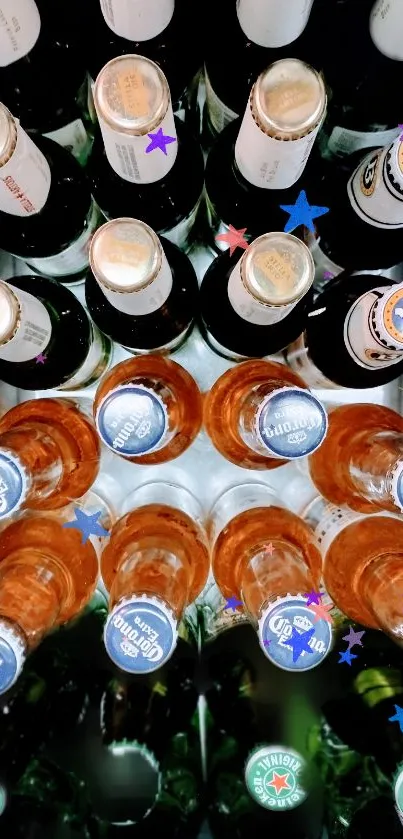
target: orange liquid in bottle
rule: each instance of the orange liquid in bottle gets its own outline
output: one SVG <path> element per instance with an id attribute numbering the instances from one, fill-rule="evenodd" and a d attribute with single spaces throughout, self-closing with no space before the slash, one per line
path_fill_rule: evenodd
<path id="1" fill-rule="evenodd" d="M 43 636 L 53 628 L 66 622 L 80 612 L 94 592 L 98 576 L 98 560 L 94 549 L 90 542 L 81 544 L 81 534 L 78 530 L 62 528 L 62 522 L 46 515 L 29 513 L 4 528 L 0 534 L 0 693 L 8 689 L 18 676 L 28 651 L 37 645 Z"/>
<path id="2" fill-rule="evenodd" d="M 286 463 L 291 458 L 304 456 L 321 442 L 326 432 L 327 423 L 323 405 L 312 396 L 301 378 L 285 366 L 272 361 L 253 360 L 241 363 L 221 375 L 206 396 L 204 404 L 204 424 L 213 444 L 223 456 L 236 465 L 252 469 L 274 469 Z M 261 435 L 259 430 L 266 405 L 275 405 L 273 400 L 282 400 L 266 417 Z M 312 438 L 304 429 L 311 426 L 315 428 Z M 282 451 L 287 451 L 287 458 L 281 456 Z M 276 394 L 286 389 L 285 393 Z"/>
<path id="3" fill-rule="evenodd" d="M 73 403 L 66 399 L 30 399 L 10 410 L 0 419 L 0 478 L 0 493 L 3 497 L 3 502 L 0 506 L 0 517 L 8 515 L 10 506 L 16 509 L 20 506 L 41 510 L 59 509 L 71 500 L 82 496 L 94 482 L 99 471 L 100 447 L 99 439 L 93 424 Z"/>
<path id="4" fill-rule="evenodd" d="M 197 436 L 202 422 L 202 397 L 196 383 L 187 371 L 177 363 L 162 356 L 152 354 L 119 363 L 102 380 L 96 393 L 94 404 L 94 415 L 99 433 L 104 443 L 116 453 L 134 463 L 147 464 L 158 464 L 174 459 L 184 452 Z"/>

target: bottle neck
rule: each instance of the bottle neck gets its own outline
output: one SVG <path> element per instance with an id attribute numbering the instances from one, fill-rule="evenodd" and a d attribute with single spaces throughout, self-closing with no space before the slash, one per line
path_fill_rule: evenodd
<path id="1" fill-rule="evenodd" d="M 359 495 L 362 499 L 375 502 L 386 509 L 395 510 L 396 506 L 401 510 L 403 505 L 402 481 L 401 477 L 403 470 L 403 433 L 391 431 L 356 431 L 352 436 L 348 445 L 348 454 L 347 466 L 350 484 L 354 493 Z"/>
<path id="2" fill-rule="evenodd" d="M 239 589 L 247 610 L 254 618 L 259 619 L 264 608 L 278 597 L 288 594 L 293 595 L 303 594 L 314 588 L 312 575 L 302 548 L 294 544 L 289 539 L 272 537 L 256 551 L 245 557 L 239 577 Z"/>
<path id="3" fill-rule="evenodd" d="M 258 45 L 268 48 L 276 48 L 288 45 L 297 39 L 307 24 L 311 9 L 313 0 L 291 0 L 286 4 L 281 0 L 237 0 L 237 14 L 240 26 L 248 39 Z"/>
<path id="4" fill-rule="evenodd" d="M 3 0 L 0 12 L 0 67 L 6 67 L 23 58 L 29 53 L 36 43 L 40 34 L 41 22 L 37 6 L 34 0 Z"/>
<path id="5" fill-rule="evenodd" d="M 63 463 L 60 450 L 57 444 L 42 426 L 28 422 L 21 424 L 17 427 L 0 434 L 0 456 L 3 451 L 16 459 L 21 466 L 27 488 L 25 496 L 22 500 L 26 505 L 31 506 L 35 502 L 43 500 L 56 490 L 63 474 Z"/>
<path id="6" fill-rule="evenodd" d="M 135 316 L 141 316 L 149 314 L 156 311 L 162 307 L 171 292 L 173 283 L 172 272 L 164 252 L 162 250 L 162 262 L 161 267 L 157 275 L 147 286 L 141 289 L 127 292 L 119 291 L 114 291 L 98 281 L 101 290 L 106 298 L 114 308 L 123 313 Z M 108 252 L 107 257 L 108 264 L 113 262 L 113 253 Z M 119 254 L 117 254 L 116 261 L 119 261 Z"/>
<path id="7" fill-rule="evenodd" d="M 241 272 L 241 260 L 239 260 L 231 273 L 228 283 L 228 297 L 231 305 L 235 312 L 242 318 L 249 323 L 264 326 L 268 326 L 281 321 L 292 311 L 304 295 L 287 304 L 274 306 L 259 300 L 247 289 L 242 279 Z M 263 263 L 260 267 L 263 272 L 267 274 L 269 280 L 273 278 L 273 274 L 275 269 L 271 266 L 264 267 Z M 284 259 L 284 268 L 287 269 L 287 263 Z"/>
<path id="8" fill-rule="evenodd" d="M 106 23 L 111 30 L 121 37 L 133 42 L 147 41 L 158 36 L 169 24 L 174 14 L 175 0 L 132 0 L 128 3 L 121 0 L 100 0 L 101 10 Z"/>
<path id="9" fill-rule="evenodd" d="M 52 323 L 47 309 L 41 301 L 29 293 L 13 286 L 11 282 L 7 284 L 18 304 L 19 312 L 18 319 L 14 333 L 11 338 L 0 345 L 0 359 L 12 363 L 31 361 L 44 353 L 52 338 Z"/>
<path id="10" fill-rule="evenodd" d="M 51 184 L 51 172 L 47 159 L 37 147 L 29 136 L 22 128 L 17 120 L 15 120 L 16 136 L 16 143 L 10 158 L 0 168 L 0 210 L 10 215 L 26 218 L 40 212 L 47 200 Z"/>
<path id="11" fill-rule="evenodd" d="M 400 229 L 403 225 L 403 170 L 401 166 L 403 158 L 403 144 L 398 137 L 392 144 L 367 155 L 348 181 L 347 190 L 348 197 L 353 210 L 366 224 L 383 229 Z"/>
<path id="12" fill-rule="evenodd" d="M 360 576 L 360 598 L 368 610 L 374 617 L 378 626 L 396 642 L 403 647 L 403 635 L 401 618 L 403 594 L 403 552 L 398 552 L 398 547 L 395 553 L 383 553 L 368 563 Z"/>
<path id="13" fill-rule="evenodd" d="M 110 590 L 110 601 L 112 606 L 126 598 L 144 595 L 157 598 L 168 607 L 175 610 L 176 618 L 180 618 L 187 604 L 189 593 L 189 582 L 186 572 L 186 565 L 174 539 L 163 538 L 156 532 L 155 536 L 138 540 L 134 538 L 132 544 L 127 546 L 128 552 L 119 567 Z M 167 546 L 167 541 L 174 543 Z"/>
<path id="14" fill-rule="evenodd" d="M 391 59 L 398 61 L 403 61 L 403 46 L 401 34 L 401 20 L 402 8 L 400 0 L 377 0 L 374 5 L 370 17 L 370 34 L 373 42 L 376 47 L 382 54 Z"/>

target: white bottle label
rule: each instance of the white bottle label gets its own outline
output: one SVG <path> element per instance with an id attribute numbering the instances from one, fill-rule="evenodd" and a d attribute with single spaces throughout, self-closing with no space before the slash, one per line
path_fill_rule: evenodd
<path id="1" fill-rule="evenodd" d="M 99 284 L 104 295 L 114 308 L 124 313 L 137 316 L 146 315 L 158 310 L 168 298 L 172 288 L 172 273 L 164 252 L 162 262 L 161 268 L 157 276 L 149 285 L 144 288 L 137 291 L 126 293 L 115 292 L 107 288 L 102 284 Z M 113 262 L 113 253 L 109 251 L 108 258 L 109 263 Z M 135 243 L 129 243 L 131 248 L 135 249 L 140 246 Z"/>
<path id="2" fill-rule="evenodd" d="M 23 362 L 32 360 L 45 351 L 51 337 L 52 327 L 49 313 L 42 302 L 29 293 L 13 286 L 12 283 L 8 284 L 18 299 L 20 307 L 20 317 L 17 331 L 11 339 L 0 347 L 0 359 L 12 362 Z"/>
<path id="3" fill-rule="evenodd" d="M 393 128 L 388 130 L 367 132 L 360 132 L 336 126 L 332 131 L 327 144 L 328 149 L 335 155 L 349 155 L 361 149 L 372 147 L 382 147 L 394 141 L 401 132 L 400 128 Z"/>
<path id="4" fill-rule="evenodd" d="M 163 134 L 175 138 L 175 142 L 166 145 L 166 154 L 159 148 L 155 148 L 147 154 L 146 150 L 153 141 L 148 134 L 139 136 L 120 133 L 109 126 L 98 111 L 98 118 L 109 163 L 116 173 L 122 178 L 130 182 L 140 184 L 153 183 L 162 179 L 168 174 L 175 162 L 178 148 L 177 137 L 172 107 L 170 102 L 166 115 L 160 124 L 149 133 L 155 134 L 162 128 Z"/>
<path id="5" fill-rule="evenodd" d="M 205 69 L 206 105 L 210 121 L 215 131 L 219 133 L 229 124 L 239 116 L 239 115 L 227 106 L 225 104 L 216 94 L 211 84 L 206 67 Z"/>
<path id="6" fill-rule="evenodd" d="M 0 67 L 5 67 L 22 58 L 28 54 L 35 44 L 40 33 L 41 23 L 38 9 L 34 0 L 0 0 Z"/>
<path id="7" fill-rule="evenodd" d="M 290 344 L 286 351 L 286 359 L 287 363 L 304 381 L 310 388 L 317 389 L 344 389 L 339 385 L 334 383 L 325 377 L 312 361 L 309 356 L 309 352 L 304 339 L 304 333 L 297 340 Z"/>
<path id="8" fill-rule="evenodd" d="M 118 36 L 134 41 L 147 41 L 159 35 L 169 24 L 174 12 L 175 0 L 100 0 L 101 10 L 107 24 Z"/>
<path id="9" fill-rule="evenodd" d="M 71 378 L 58 388 L 58 390 L 67 390 L 80 389 L 89 385 L 99 377 L 100 373 L 105 372 L 106 366 L 106 338 L 90 320 L 91 333 L 90 347 L 86 358 L 78 370 Z"/>
<path id="10" fill-rule="evenodd" d="M 268 48 L 277 48 L 291 43 L 298 38 L 306 26 L 312 6 L 313 0 L 267 0 L 237 0 L 237 13 L 240 26 L 248 39 L 261 46 Z"/>
<path id="11" fill-rule="evenodd" d="M 26 216 L 39 212 L 46 202 L 49 193 L 51 181 L 51 174 L 49 165 L 45 157 L 16 120 L 17 134 L 16 146 L 10 159 L 0 169 L 0 210 L 11 215 Z"/>
<path id="12" fill-rule="evenodd" d="M 89 151 L 91 143 L 90 139 L 86 131 L 82 120 L 79 118 L 56 130 L 46 133 L 45 136 L 53 140 L 73 154 L 75 158 L 79 160 L 85 156 Z"/>
<path id="13" fill-rule="evenodd" d="M 296 140 L 284 141 L 270 137 L 263 132 L 254 120 L 249 102 L 248 103 L 235 146 L 235 157 L 238 168 L 244 177 L 253 185 L 269 189 L 284 189 L 294 184 L 299 178 L 304 169 L 311 150 L 319 129 L 319 125 L 304 137 Z"/>
<path id="14" fill-rule="evenodd" d="M 385 288 L 380 287 L 365 293 L 355 302 L 349 311 L 344 323 L 344 340 L 346 348 L 355 363 L 366 369 L 382 369 L 397 363 L 402 360 L 402 351 L 389 349 L 379 341 L 371 328 L 371 316 L 374 303 L 385 294 Z"/>
<path id="15" fill-rule="evenodd" d="M 394 60 L 403 61 L 402 16 L 403 11 L 401 0 L 377 0 L 371 12 L 370 19 L 370 33 L 373 41 L 378 50 L 386 56 Z"/>
<path id="16" fill-rule="evenodd" d="M 350 179 L 347 186 L 348 197 L 354 210 L 361 219 L 371 225 L 385 229 L 398 229 L 403 227 L 403 143 L 398 139 L 390 146 L 373 152 L 364 159 Z"/>
<path id="17" fill-rule="evenodd" d="M 348 526 L 365 518 L 364 515 L 345 508 L 341 508 L 330 504 L 325 506 L 323 514 L 314 531 L 317 540 L 323 557 L 325 556 L 332 542 L 340 532 Z"/>
<path id="18" fill-rule="evenodd" d="M 49 257 L 29 259 L 28 264 L 38 272 L 45 275 L 57 278 L 78 273 L 86 269 L 89 263 L 89 249 L 92 237 L 96 229 L 104 220 L 97 205 L 93 202 L 87 221 L 87 226 L 83 233 L 70 246 L 60 253 Z"/>
<path id="19" fill-rule="evenodd" d="M 316 237 L 314 233 L 306 231 L 304 238 L 305 243 L 309 248 L 315 263 L 315 273 L 314 286 L 317 291 L 321 290 L 339 274 L 344 270 L 342 266 L 340 266 L 329 259 L 319 246 L 320 239 Z M 331 275 L 332 277 L 324 275 Z"/>
<path id="20" fill-rule="evenodd" d="M 281 306 L 272 306 L 260 302 L 253 297 L 245 287 L 242 281 L 240 270 L 240 265 L 241 259 L 231 273 L 228 283 L 228 297 L 232 307 L 239 316 L 250 323 L 258 325 L 267 326 L 278 322 L 284 319 L 297 304 L 299 299 L 291 303 Z M 285 264 L 281 266 L 285 271 L 290 271 L 290 267 L 280 254 L 276 253 L 275 260 L 271 261 L 269 267 L 271 280 L 277 266 L 280 271 L 280 266 L 277 264 L 280 259 Z M 270 257 L 270 253 L 260 255 Z"/>
<path id="21" fill-rule="evenodd" d="M 203 195 L 203 192 L 200 198 L 191 212 L 184 220 L 174 227 L 167 231 L 161 233 L 164 237 L 181 249 L 186 249 L 189 243 L 188 242 L 190 234 L 196 221 Z"/>

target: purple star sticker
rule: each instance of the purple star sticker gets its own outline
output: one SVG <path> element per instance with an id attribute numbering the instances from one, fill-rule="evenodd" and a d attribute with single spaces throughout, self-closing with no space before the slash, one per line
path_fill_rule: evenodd
<path id="1" fill-rule="evenodd" d="M 306 593 L 303 595 L 307 598 L 306 605 L 309 606 L 313 603 L 317 605 L 320 605 L 320 601 L 324 594 L 313 590 L 311 591 Z"/>
<path id="2" fill-rule="evenodd" d="M 363 645 L 361 640 L 366 631 L 355 632 L 350 624 L 349 629 L 349 634 L 345 636 L 344 635 L 342 640 L 346 641 L 348 644 L 348 650 L 350 650 L 356 645 L 364 646 Z"/>
<path id="3" fill-rule="evenodd" d="M 47 357 L 46 354 L 44 354 L 40 353 L 35 359 L 36 364 L 44 364 L 45 362 Z"/>
<path id="4" fill-rule="evenodd" d="M 403 138 L 403 124 L 398 124 L 398 128 L 402 130 L 402 132 L 399 137 L 399 140 L 402 140 Z"/>
<path id="5" fill-rule="evenodd" d="M 147 154 L 158 148 L 167 156 L 166 146 L 177 141 L 175 137 L 163 134 L 163 129 L 160 127 L 156 133 L 149 133 L 147 136 L 150 138 L 151 142 L 145 150 Z"/>

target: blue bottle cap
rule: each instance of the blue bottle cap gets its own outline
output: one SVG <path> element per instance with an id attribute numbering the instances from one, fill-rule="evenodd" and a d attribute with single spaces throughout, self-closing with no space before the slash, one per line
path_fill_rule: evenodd
<path id="1" fill-rule="evenodd" d="M 162 601 L 144 595 L 123 600 L 115 607 L 109 616 L 104 629 L 104 643 L 109 656 L 120 669 L 135 674 L 142 674 L 151 672 L 161 667 L 170 657 L 175 649 L 177 637 L 177 623 L 172 613 Z"/>
<path id="2" fill-rule="evenodd" d="M 166 409 L 161 399 L 152 391 L 140 385 L 129 385 L 116 388 L 107 395 L 101 404 L 97 413 L 96 422 L 99 434 L 106 446 L 122 456 L 137 456 L 150 453 L 159 447 L 168 427 L 168 419 Z"/>
<path id="3" fill-rule="evenodd" d="M 26 650 L 20 637 L 13 631 L 11 626 L 0 621 L 0 694 L 6 692 L 14 683 L 17 679 L 21 671 L 25 658 Z"/>
<path id="4" fill-rule="evenodd" d="M 399 509 L 403 511 L 403 461 L 399 461 L 395 467 L 390 474 L 390 483 L 392 496 L 394 501 L 396 505 Z"/>
<path id="5" fill-rule="evenodd" d="M 259 638 L 260 644 L 267 657 L 277 666 L 284 670 L 301 672 L 312 669 L 322 662 L 331 649 L 332 643 L 332 631 L 331 624 L 326 620 L 315 620 L 315 614 L 307 605 L 302 595 L 289 595 L 276 599 L 263 613 L 259 622 Z"/>
<path id="6" fill-rule="evenodd" d="M 14 455 L 4 450 L 0 450 L 0 519 L 4 518 L 8 516 L 21 506 L 27 493 L 27 477 L 25 469 L 18 459 Z"/>
<path id="7" fill-rule="evenodd" d="M 327 432 L 328 421 L 326 412 L 321 402 L 307 390 L 295 387 L 285 387 L 272 392 L 263 402 L 258 411 L 256 422 L 256 431 L 261 444 L 267 448 L 271 456 L 288 459 L 300 458 L 312 453 L 320 446 Z"/>

